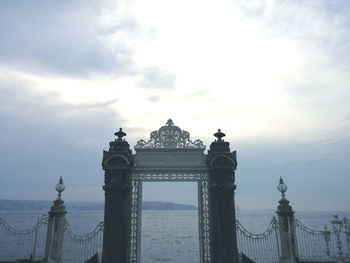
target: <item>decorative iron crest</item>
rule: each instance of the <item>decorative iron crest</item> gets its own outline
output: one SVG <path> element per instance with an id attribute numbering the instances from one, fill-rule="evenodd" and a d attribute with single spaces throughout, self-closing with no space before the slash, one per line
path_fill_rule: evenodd
<path id="1" fill-rule="evenodd" d="M 164 127 L 163 125 L 159 130 L 152 131 L 150 135 L 150 139 L 146 142 L 145 140 L 139 140 L 134 148 L 136 149 L 149 148 L 192 148 L 205 149 L 205 146 L 201 140 L 191 141 L 189 132 L 182 130 L 177 126 L 174 125 L 173 120 L 169 119 Z"/>

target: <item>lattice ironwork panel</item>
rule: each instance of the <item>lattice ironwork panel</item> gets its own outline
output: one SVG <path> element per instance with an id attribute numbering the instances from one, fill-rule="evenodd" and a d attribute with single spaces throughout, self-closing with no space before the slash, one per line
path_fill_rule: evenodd
<path id="1" fill-rule="evenodd" d="M 131 212 L 131 227 L 130 232 L 131 230 L 130 245 L 130 263 L 137 263 L 138 261 L 138 254 L 139 250 L 138 248 L 140 244 L 138 244 L 140 231 L 139 226 L 139 220 L 140 222 L 139 215 L 140 215 L 139 211 L 141 208 L 140 200 L 139 195 L 140 186 L 141 182 L 137 181 L 133 181 L 132 184 L 132 191 Z"/>
<path id="2" fill-rule="evenodd" d="M 207 179 L 202 181 L 198 182 L 198 195 L 199 199 L 198 202 L 199 222 L 200 244 L 200 253 L 201 253 L 200 257 L 201 263 L 210 263 L 211 256 L 210 255 L 210 246 L 209 211 L 209 196 L 208 183 Z"/>
<path id="3" fill-rule="evenodd" d="M 131 211 L 131 225 L 130 256 L 130 263 L 140 263 L 141 229 L 141 220 L 142 198 L 142 182 L 162 182 L 171 181 L 194 182 L 198 182 L 198 207 L 199 229 L 200 251 L 200 263 L 210 263 L 210 249 L 209 214 L 209 204 L 208 177 L 207 173 L 203 172 L 150 172 L 137 172 L 133 173 Z"/>
<path id="4" fill-rule="evenodd" d="M 133 174 L 133 180 L 138 180 L 146 182 L 167 181 L 182 181 L 193 182 L 207 180 L 207 174 L 202 172 L 137 172 Z"/>

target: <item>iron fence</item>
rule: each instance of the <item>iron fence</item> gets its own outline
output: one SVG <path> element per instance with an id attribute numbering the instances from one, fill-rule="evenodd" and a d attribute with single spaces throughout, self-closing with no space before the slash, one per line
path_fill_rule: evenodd
<path id="1" fill-rule="evenodd" d="M 40 218 L 38 218 L 37 222 L 32 228 L 23 230 L 19 230 L 15 229 L 8 224 L 4 219 L 0 218 L 0 260 L 9 261 L 19 259 L 27 259 L 32 258 L 33 260 L 38 259 L 42 259 L 44 255 L 45 243 L 48 218 L 47 216 L 43 216 Z"/>
<path id="2" fill-rule="evenodd" d="M 82 235 L 78 235 L 74 234 L 67 221 L 66 222 L 66 227 L 64 236 L 63 245 L 62 262 L 69 263 L 75 263 L 84 262 L 90 258 L 95 254 L 101 255 L 102 250 L 103 232 L 104 223 L 100 222 L 95 228 L 94 230 L 89 233 Z"/>
<path id="3" fill-rule="evenodd" d="M 298 255 L 300 259 L 321 259 L 328 258 L 327 251 L 327 245 L 325 241 L 325 235 L 324 231 L 314 230 L 306 226 L 299 221 L 301 220 L 296 219 L 295 222 L 296 229 L 297 243 Z"/>
<path id="4" fill-rule="evenodd" d="M 263 263 L 275 263 L 279 262 L 280 254 L 279 244 L 278 227 L 278 223 L 277 218 L 273 217 L 268 227 L 264 232 L 259 234 L 255 234 L 250 232 L 245 228 L 242 225 L 238 220 L 236 221 L 238 246 L 238 250 L 243 253 L 256 262 Z"/>
<path id="5" fill-rule="evenodd" d="M 24 230 L 19 230 L 15 229 L 8 224 L 6 220 L 0 218 L 0 261 L 14 261 L 21 259 L 43 260 L 45 256 L 45 247 L 47 235 L 48 216 L 42 216 L 32 228 Z M 103 222 L 99 223 L 94 230 L 86 234 L 80 235 L 75 235 L 66 220 L 63 244 L 62 262 L 69 263 L 77 263 L 84 262 L 90 258 L 95 254 L 101 255 L 103 235 Z"/>
<path id="6" fill-rule="evenodd" d="M 344 217 L 341 221 L 339 231 L 335 229 L 314 230 L 306 226 L 299 220 L 295 218 L 295 228 L 297 240 L 297 255 L 300 260 L 313 260 L 350 259 L 350 220 Z M 31 258 L 34 260 L 40 260 L 44 258 L 48 219 L 47 215 L 37 219 L 37 223 L 32 228 L 24 230 L 17 230 L 10 226 L 4 219 L 0 218 L 0 260 L 5 261 L 14 261 L 21 258 Z M 251 233 L 238 221 L 236 221 L 236 226 L 238 246 L 238 250 L 246 255 L 257 263 L 276 263 L 280 262 L 280 254 L 281 242 L 279 234 L 279 222 L 274 216 L 269 225 L 265 231 L 259 234 Z M 102 221 L 96 226 L 94 230 L 86 234 L 80 235 L 75 235 L 66 220 L 64 231 L 62 262 L 69 263 L 75 263 L 84 262 L 97 253 L 101 257 L 104 225 Z"/>

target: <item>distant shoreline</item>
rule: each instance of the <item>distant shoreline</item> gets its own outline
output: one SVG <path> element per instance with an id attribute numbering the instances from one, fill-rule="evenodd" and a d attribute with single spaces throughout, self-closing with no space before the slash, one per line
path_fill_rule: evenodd
<path id="1" fill-rule="evenodd" d="M 41 200 L 20 200 L 0 199 L 0 211 L 28 211 L 33 210 L 40 211 L 48 211 L 53 204 L 53 201 Z M 194 205 L 174 203 L 175 202 L 151 201 L 143 201 L 143 210 L 197 210 L 197 207 Z M 67 211 L 94 211 L 104 210 L 104 202 L 84 201 L 65 201 L 64 205 L 66 206 Z M 350 213 L 350 210 L 312 210 L 314 209 L 307 210 L 303 209 L 299 210 L 294 208 L 296 213 L 296 214 L 305 213 L 322 213 L 326 212 L 328 213 L 337 214 Z M 260 212 L 265 211 L 275 212 L 275 208 L 265 208 L 257 209 L 245 208 L 239 207 L 239 209 L 235 208 L 237 212 L 241 211 L 242 212 L 253 211 Z"/>
<path id="2" fill-rule="evenodd" d="M 44 200 L 0 200 L 0 211 L 16 211 L 20 210 L 24 211 L 31 210 L 41 210 L 48 211 L 53 204 L 53 202 Z M 193 205 L 175 203 L 173 202 L 151 201 L 143 201 L 142 206 L 142 210 L 197 210 L 197 207 Z M 104 210 L 104 202 L 75 201 L 67 201 L 63 204 L 66 206 L 67 211 L 72 210 L 78 211 L 85 210 Z"/>

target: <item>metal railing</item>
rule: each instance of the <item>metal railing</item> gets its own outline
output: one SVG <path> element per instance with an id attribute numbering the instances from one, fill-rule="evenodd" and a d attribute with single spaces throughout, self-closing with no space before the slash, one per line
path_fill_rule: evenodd
<path id="1" fill-rule="evenodd" d="M 67 221 L 66 222 L 66 228 L 63 243 L 63 250 L 62 261 L 67 263 L 71 262 L 73 263 L 84 262 L 90 258 L 95 254 L 101 255 L 102 250 L 103 232 L 104 223 L 100 222 L 95 228 L 94 230 L 86 234 L 82 235 L 75 235 L 72 231 Z"/>
<path id="2" fill-rule="evenodd" d="M 38 219 L 36 224 L 32 228 L 23 230 L 19 230 L 15 229 L 8 224 L 4 219 L 0 218 L 0 260 L 5 260 L 28 259 L 42 259 L 44 255 L 45 244 L 47 227 L 48 217 L 45 215 Z"/>
<path id="3" fill-rule="evenodd" d="M 325 230 L 314 230 L 307 227 L 303 224 L 296 218 L 296 231 L 298 240 L 298 244 L 299 258 L 303 260 L 321 259 L 350 260 L 350 222 L 347 218 L 343 218 L 343 219 L 336 222 L 341 226 L 338 229 L 334 227 L 334 220 L 331 221 L 333 225 L 333 230 L 328 230 L 325 226 Z M 337 215 L 335 218 L 337 219 Z"/>
<path id="4" fill-rule="evenodd" d="M 344 227 L 344 231 L 346 244 L 347 252 L 347 256 L 350 257 L 350 220 L 344 217 L 343 219 Z"/>
<path id="5" fill-rule="evenodd" d="M 47 231 L 48 217 L 43 215 L 32 228 L 24 230 L 17 230 L 10 226 L 4 219 L 0 218 L 0 261 L 15 261 L 18 259 L 23 259 L 42 260 L 44 257 Z M 90 258 L 95 254 L 101 255 L 103 235 L 103 222 L 101 222 L 96 226 L 94 230 L 86 234 L 80 235 L 75 235 L 66 220 L 65 227 L 63 245 L 62 262 L 69 263 L 75 263 L 84 262 Z"/>
<path id="6" fill-rule="evenodd" d="M 331 230 L 315 230 L 306 226 L 299 220 L 295 218 L 295 228 L 297 240 L 297 246 L 298 256 L 301 261 L 306 260 L 329 260 L 350 259 L 350 220 L 345 218 L 331 223 L 338 222 L 339 226 L 338 231 L 335 227 Z M 24 230 L 17 230 L 10 226 L 4 219 L 0 218 L 0 260 L 14 261 L 21 258 L 40 260 L 44 257 L 48 217 L 44 216 L 37 219 L 37 223 L 32 228 Z M 274 216 L 264 233 L 256 234 L 250 232 L 238 221 L 236 221 L 236 226 L 238 246 L 238 250 L 246 255 L 257 263 L 276 263 L 280 262 L 280 256 L 281 242 L 279 232 L 280 224 Z M 69 263 L 75 263 L 84 262 L 97 253 L 101 257 L 104 225 L 102 221 L 96 226 L 94 230 L 86 234 L 80 235 L 75 235 L 66 220 L 64 232 L 62 262 Z"/>
<path id="7" fill-rule="evenodd" d="M 250 232 L 245 228 L 242 225 L 237 219 L 236 226 L 238 245 L 238 250 L 243 253 L 256 262 L 263 263 L 278 263 L 280 257 L 278 229 L 278 223 L 277 218 L 273 217 L 268 227 L 264 232 L 259 234 L 255 234 Z"/>
<path id="8" fill-rule="evenodd" d="M 327 246 L 325 240 L 325 235 L 324 231 L 314 230 L 302 224 L 299 219 L 295 219 L 297 242 L 298 255 L 300 259 L 323 259 L 328 258 L 327 251 Z"/>

